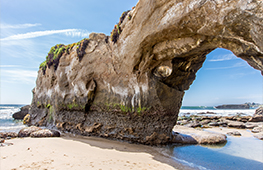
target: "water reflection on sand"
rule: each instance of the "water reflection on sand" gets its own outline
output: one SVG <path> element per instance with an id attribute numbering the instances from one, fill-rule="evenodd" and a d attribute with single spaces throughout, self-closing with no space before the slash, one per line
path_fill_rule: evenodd
<path id="1" fill-rule="evenodd" d="M 252 137 L 234 137 L 228 136 L 228 143 L 221 145 L 199 145 L 177 146 L 172 146 L 174 160 L 180 162 L 189 166 L 195 169 L 211 169 L 215 170 L 230 169 L 262 169 L 263 165 L 263 141 Z"/>

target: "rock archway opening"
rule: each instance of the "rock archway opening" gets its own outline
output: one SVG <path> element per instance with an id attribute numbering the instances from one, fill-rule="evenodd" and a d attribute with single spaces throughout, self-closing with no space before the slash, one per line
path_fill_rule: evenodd
<path id="1" fill-rule="evenodd" d="M 251 102 L 262 103 L 262 96 L 259 94 L 262 94 L 262 76 L 259 71 L 252 68 L 247 62 L 240 58 L 234 55 L 231 51 L 221 48 L 217 48 L 208 54 L 201 68 L 197 71 L 195 79 L 189 89 L 185 91 L 185 94 L 183 99 L 182 106 L 214 106 L 222 104 L 242 104 L 247 102 Z"/>
<path id="2" fill-rule="evenodd" d="M 155 45 L 150 45 L 148 51 L 152 50 L 152 54 L 148 54 L 146 49 L 146 57 L 151 55 L 149 62 L 151 63 L 150 66 L 158 63 L 152 72 L 154 78 L 156 93 L 161 104 L 164 109 L 169 111 L 173 114 L 178 114 L 181 106 L 185 91 L 189 90 L 190 86 L 196 78 L 196 74 L 206 60 L 208 54 L 217 49 L 223 49 L 231 51 L 231 56 L 221 56 L 226 58 L 217 59 L 217 61 L 224 60 L 228 60 L 228 57 L 238 58 L 243 60 L 248 63 L 251 67 L 262 72 L 262 62 L 263 56 L 261 52 L 251 44 L 247 42 L 234 41 L 229 39 L 221 38 L 214 38 L 203 36 L 194 36 L 190 37 L 166 39 L 167 37 L 159 40 L 159 42 L 151 42 Z M 148 61 L 144 59 L 143 61 Z M 237 67 L 238 65 L 233 66 Z"/>

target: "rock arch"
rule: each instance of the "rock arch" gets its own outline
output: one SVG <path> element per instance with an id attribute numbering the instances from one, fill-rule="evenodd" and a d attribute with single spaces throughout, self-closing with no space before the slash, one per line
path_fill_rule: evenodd
<path id="1" fill-rule="evenodd" d="M 163 85 L 181 92 L 188 89 L 195 78 L 195 74 L 201 67 L 208 53 L 219 47 L 227 49 L 233 52 L 236 56 L 241 58 L 248 62 L 253 68 L 260 70 L 263 76 L 263 39 L 261 35 L 263 35 L 263 20 L 262 9 L 263 5 L 262 1 L 253 0 L 241 1 L 223 1 L 219 0 L 181 1 L 176 0 L 164 1 L 145 1 L 141 0 L 137 5 L 131 21 L 126 23 L 115 50 L 118 52 L 118 57 L 121 61 L 120 68 L 126 67 L 127 72 L 132 72 L 140 76 L 143 74 L 152 74 L 148 73 L 161 66 L 165 67 L 169 66 L 172 72 L 168 77 L 156 78 Z M 173 96 L 178 98 L 178 95 Z M 168 105 L 166 100 L 165 105 Z M 173 105 L 170 102 L 169 106 Z"/>
<path id="2" fill-rule="evenodd" d="M 112 33 L 119 34 L 113 43 L 105 34 L 91 34 L 85 49 L 84 55 L 79 61 L 76 47 L 72 45 L 68 51 L 61 56 L 57 70 L 53 66 L 46 68 L 44 76 L 42 68 L 39 72 L 36 87 L 33 91 L 33 96 L 31 113 L 31 124 L 48 124 L 48 117 L 54 114 L 55 125 L 62 130 L 84 135 L 93 135 L 147 144 L 164 144 L 172 141 L 171 131 L 176 122 L 184 93 L 194 81 L 196 72 L 201 68 L 207 54 L 219 47 L 230 50 L 237 56 L 245 60 L 254 68 L 260 70 L 263 76 L 263 3 L 259 0 L 241 0 L 233 1 L 211 0 L 140 0 L 134 9 L 128 12 Z M 87 86 L 92 80 L 97 87 L 93 89 Z M 51 115 L 45 106 L 51 106 L 53 111 Z M 89 110 L 84 108 L 88 104 Z M 51 86 L 51 76 L 53 81 Z"/>

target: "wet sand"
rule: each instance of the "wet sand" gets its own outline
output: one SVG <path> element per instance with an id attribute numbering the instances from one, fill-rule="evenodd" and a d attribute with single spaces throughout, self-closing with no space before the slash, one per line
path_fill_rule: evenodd
<path id="1" fill-rule="evenodd" d="M 241 134 L 242 137 L 253 137 L 253 133 L 250 131 L 252 130 L 244 129 L 231 128 L 225 127 L 215 127 L 211 128 L 208 128 L 203 130 L 210 132 L 218 133 L 227 135 L 227 133 L 237 131 Z"/>
<path id="2" fill-rule="evenodd" d="M 17 169 L 15 170 L 26 169 L 64 169 L 103 169 L 121 170 L 128 169 L 155 169 L 161 170 L 178 169 L 174 167 L 181 169 L 186 169 L 175 163 L 172 159 L 160 154 L 160 148 L 141 145 L 130 144 L 122 142 L 108 140 L 99 138 L 89 137 L 68 137 L 56 138 L 19 138 L 8 140 L 5 143 L 12 143 L 13 145 L 2 147 L 0 147 L 0 169 L 3 170 Z"/>

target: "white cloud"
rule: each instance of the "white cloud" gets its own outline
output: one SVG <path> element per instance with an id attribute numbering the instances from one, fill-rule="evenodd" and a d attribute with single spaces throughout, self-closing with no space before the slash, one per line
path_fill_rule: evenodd
<path id="1" fill-rule="evenodd" d="M 75 30 L 77 31 L 73 31 L 67 32 L 65 34 L 66 36 L 77 37 L 88 37 L 90 33 L 91 32 L 89 32 L 85 30 Z"/>
<path id="2" fill-rule="evenodd" d="M 66 34 L 64 35 L 69 36 L 76 37 L 74 36 L 83 37 L 87 37 L 89 34 L 89 32 L 85 30 L 75 29 L 65 29 L 63 30 L 50 30 L 42 31 L 30 32 L 23 34 L 18 34 L 7 37 L 0 39 L 1 41 L 18 40 L 34 38 L 38 37 L 51 35 L 56 34 Z"/>
<path id="3" fill-rule="evenodd" d="M 10 70 L 3 70 L 2 68 L 1 73 L 1 81 L 4 81 L 16 83 L 26 83 L 28 84 L 35 83 L 37 76 L 37 71 L 27 70 L 20 69 Z"/>
<path id="4" fill-rule="evenodd" d="M 0 68 L 4 69 L 5 68 L 27 68 L 28 69 L 29 68 L 34 69 L 38 69 L 38 67 L 31 67 L 19 65 L 0 65 Z"/>
<path id="5" fill-rule="evenodd" d="M 205 69 L 207 70 L 215 70 L 224 69 L 228 69 L 240 67 L 247 67 L 248 65 L 244 62 L 239 62 L 231 66 L 223 67 L 208 68 Z"/>
<path id="6" fill-rule="evenodd" d="M 20 67 L 22 66 L 16 65 L 0 65 L 0 68 L 11 68 Z"/>
<path id="7" fill-rule="evenodd" d="M 0 26 L 2 28 L 17 29 L 27 28 L 39 26 L 42 25 L 40 23 L 30 24 L 31 23 L 27 23 L 25 24 L 18 24 L 16 25 L 2 24 Z"/>
<path id="8" fill-rule="evenodd" d="M 224 61 L 236 59 L 238 58 L 233 54 L 228 54 L 226 55 L 225 55 L 213 57 L 213 59 L 207 60 L 213 62 Z"/>

